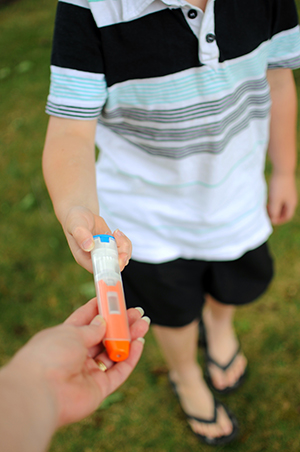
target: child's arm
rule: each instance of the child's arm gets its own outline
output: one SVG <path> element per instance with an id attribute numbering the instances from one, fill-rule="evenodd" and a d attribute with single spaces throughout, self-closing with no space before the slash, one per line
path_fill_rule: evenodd
<path id="1" fill-rule="evenodd" d="M 293 75 L 291 69 L 273 69 L 268 71 L 267 77 L 270 85 L 272 105 L 271 110 L 270 138 L 269 147 L 269 156 L 273 166 L 272 174 L 269 186 L 268 212 L 271 220 L 274 225 L 281 224 L 290 220 L 293 216 L 297 203 L 297 193 L 295 180 L 296 158 L 296 126 L 297 102 L 295 85 Z"/>
<path id="2" fill-rule="evenodd" d="M 95 149 L 94 140 L 97 120 L 86 121 L 66 119 L 55 117 L 50 117 L 46 138 L 43 156 L 43 169 L 45 181 L 53 204 L 56 215 L 62 226 L 75 260 L 87 270 L 92 271 L 90 252 L 93 247 L 92 235 L 111 232 L 103 218 L 99 216 L 99 210 L 96 186 L 95 163 Z M 131 244 L 128 238 L 116 230 L 114 234 L 118 245 L 120 265 L 122 270 L 131 256 Z"/>

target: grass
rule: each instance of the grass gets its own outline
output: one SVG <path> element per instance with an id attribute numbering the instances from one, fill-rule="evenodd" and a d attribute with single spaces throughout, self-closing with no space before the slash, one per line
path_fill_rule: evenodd
<path id="1" fill-rule="evenodd" d="M 49 86 L 49 65 L 53 24 L 56 4 L 55 0 L 23 0 L 2 6 L 0 17 L 0 45 L 1 51 L 0 74 L 0 166 L 1 170 L 0 187 L 0 232 L 2 239 L 0 243 L 0 365 L 4 364 L 35 332 L 62 321 L 77 307 L 84 303 L 92 289 L 92 277 L 76 264 L 72 257 L 60 227 L 54 215 L 43 180 L 41 169 L 41 155 L 47 122 L 44 108 Z M 233 444 L 216 450 L 247 452 L 282 451 L 298 452 L 300 448 L 299 421 L 300 408 L 299 351 L 300 285 L 299 281 L 300 265 L 300 213 L 298 209 L 293 222 L 275 229 L 270 241 L 276 261 L 277 275 L 270 289 L 256 304 L 239 309 L 236 320 L 236 328 L 250 363 L 250 374 L 247 382 L 241 390 L 228 398 L 228 403 L 239 419 L 241 426 L 240 436 Z M 172 452 L 207 451 L 212 449 L 200 445 L 187 426 L 180 408 L 169 388 L 164 362 L 150 331 L 147 337 L 144 354 L 132 377 L 91 416 L 77 424 L 63 428 L 54 437 L 50 452 L 117 452 Z M 300 72 L 296 70 L 295 77 L 300 88 Z"/>

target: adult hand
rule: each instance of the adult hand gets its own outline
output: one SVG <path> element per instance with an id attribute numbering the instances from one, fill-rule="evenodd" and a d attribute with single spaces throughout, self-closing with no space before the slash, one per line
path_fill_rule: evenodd
<path id="1" fill-rule="evenodd" d="M 103 338 L 106 327 L 105 322 L 98 314 L 96 299 L 93 299 L 73 313 L 64 324 L 44 330 L 33 337 L 15 356 L 9 364 L 12 373 L 16 372 L 20 375 L 29 373 L 32 384 L 44 388 L 55 407 L 56 418 L 56 428 L 63 425 L 81 420 L 94 411 L 105 398 L 114 391 L 125 381 L 136 365 L 142 353 L 144 341 L 143 337 L 148 330 L 149 326 L 148 318 L 142 319 L 140 309 L 131 309 L 127 311 L 130 328 L 131 344 L 129 357 L 124 362 L 114 363 L 110 360 L 100 344 Z M 100 358 L 106 365 L 107 371 L 100 370 L 98 363 Z"/>
<path id="2" fill-rule="evenodd" d="M 117 230 L 112 233 L 103 218 L 95 214 L 90 209 L 78 206 L 70 209 L 64 221 L 63 227 L 68 243 L 76 262 L 89 271 L 92 272 L 92 265 L 90 253 L 94 246 L 93 235 L 100 234 L 109 234 L 114 236 L 118 249 L 120 270 L 122 271 L 129 261 L 132 251 L 132 246 L 130 241 L 121 231 Z"/>

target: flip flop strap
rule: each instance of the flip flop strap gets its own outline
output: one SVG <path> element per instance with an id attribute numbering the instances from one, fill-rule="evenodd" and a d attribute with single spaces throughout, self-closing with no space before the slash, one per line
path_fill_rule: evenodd
<path id="1" fill-rule="evenodd" d="M 193 416 L 186 413 L 185 413 L 187 418 L 191 420 L 195 420 L 197 422 L 201 423 L 212 424 L 216 423 L 217 419 L 217 408 L 219 405 L 219 404 L 214 397 L 213 402 L 214 400 L 214 414 L 212 419 L 204 419 Z"/>
<path id="2" fill-rule="evenodd" d="M 220 364 L 211 357 L 207 351 L 206 354 L 206 358 L 208 362 L 215 365 L 223 371 L 226 371 L 232 364 L 236 358 L 238 354 L 239 354 L 241 349 L 240 344 L 229 362 L 225 365 L 222 365 Z"/>

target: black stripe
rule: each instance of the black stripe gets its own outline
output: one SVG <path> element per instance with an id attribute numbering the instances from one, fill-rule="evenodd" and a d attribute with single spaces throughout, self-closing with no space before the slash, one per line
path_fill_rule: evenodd
<path id="1" fill-rule="evenodd" d="M 95 112 L 100 110 L 100 107 L 86 107 L 74 106 L 70 106 L 63 104 L 57 104 L 50 101 L 48 101 L 47 104 L 50 107 L 59 109 L 63 109 L 67 110 L 70 109 L 73 111 L 79 111 L 77 112 L 84 111 L 82 112 L 86 111 Z"/>
<path id="2" fill-rule="evenodd" d="M 198 41 L 186 21 L 181 9 L 165 9 L 131 21 L 98 28 L 89 9 L 62 2 L 58 2 L 53 48 L 52 65 L 96 73 L 105 73 L 108 87 L 126 80 L 158 77 L 179 72 L 194 67 L 201 66 L 198 55 Z M 220 52 L 220 61 L 236 58 L 249 53 L 278 32 L 295 27 L 298 21 L 294 0 L 215 0 L 215 31 Z"/>
<path id="3" fill-rule="evenodd" d="M 90 9 L 84 8 L 64 2 L 58 2 L 56 15 L 51 64 L 60 67 L 96 73 L 104 73 L 104 68 L 102 60 L 101 44 L 99 38 L 99 31 L 92 15 Z"/>
<path id="4" fill-rule="evenodd" d="M 220 51 L 220 62 L 236 58 L 249 53 L 259 46 L 261 43 L 270 39 L 276 34 L 283 31 L 294 28 L 298 23 L 297 11 L 294 0 L 226 0 L 215 0 L 215 30 L 218 44 Z"/>
<path id="5" fill-rule="evenodd" d="M 198 40 L 191 30 L 186 21 L 181 9 L 165 9 L 131 21 L 101 28 L 101 39 L 103 44 L 107 86 L 126 80 L 158 77 L 182 71 L 194 67 L 200 67 L 198 56 Z"/>

